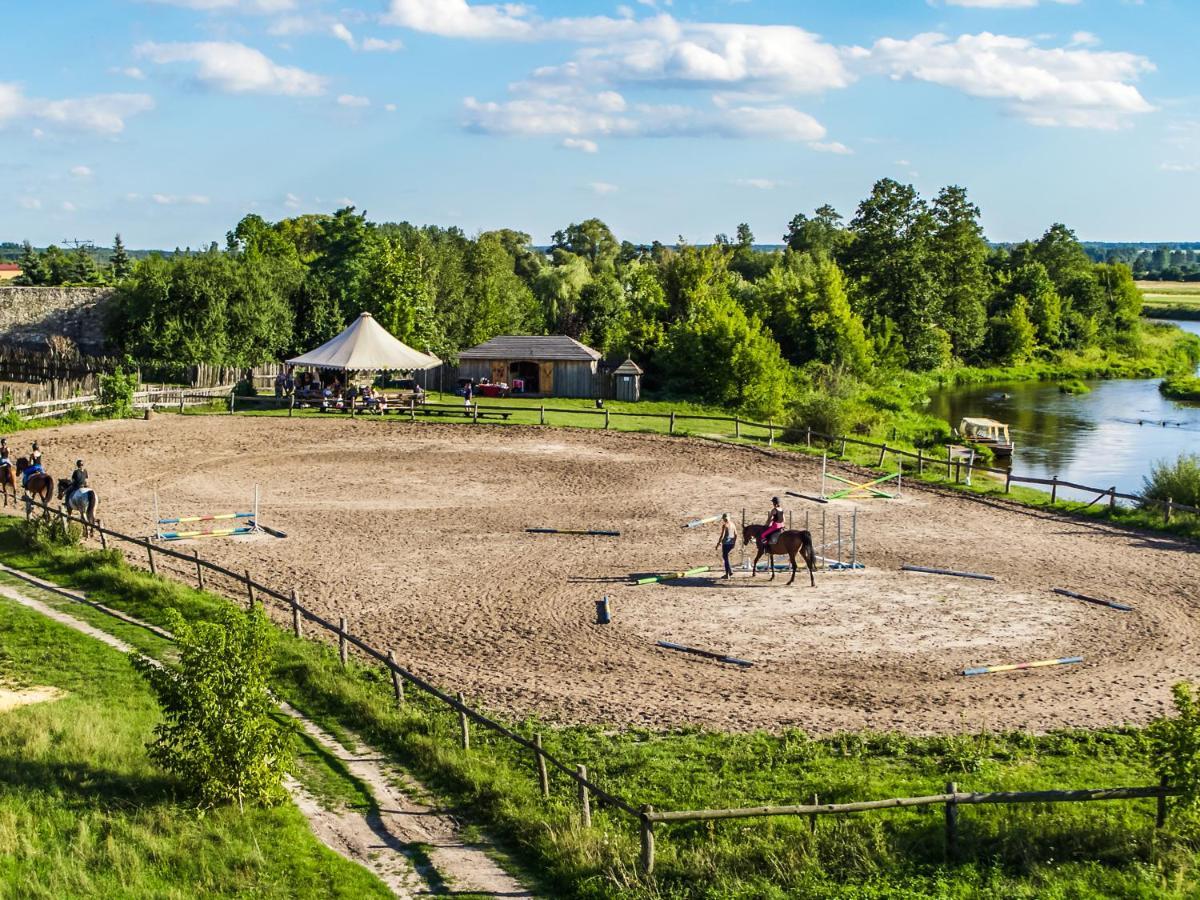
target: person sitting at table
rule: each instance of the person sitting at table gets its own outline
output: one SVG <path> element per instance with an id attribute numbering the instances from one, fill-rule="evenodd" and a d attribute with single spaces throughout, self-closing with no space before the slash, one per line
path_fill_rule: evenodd
<path id="1" fill-rule="evenodd" d="M 415 384 L 413 391 L 413 400 L 415 404 L 423 404 L 425 401 L 425 392 L 420 384 Z"/>

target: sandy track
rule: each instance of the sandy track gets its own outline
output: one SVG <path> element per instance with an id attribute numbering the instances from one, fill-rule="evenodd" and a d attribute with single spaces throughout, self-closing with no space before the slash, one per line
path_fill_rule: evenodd
<path id="1" fill-rule="evenodd" d="M 564 721 L 670 726 L 698 723 L 723 729 L 799 727 L 814 733 L 861 728 L 938 732 L 983 728 L 1032 730 L 1144 722 L 1168 709 L 1170 684 L 1200 671 L 1197 614 L 1200 598 L 1200 553 L 1196 545 L 910 487 L 902 500 L 859 503 L 858 553 L 866 572 L 818 574 L 818 587 L 740 576 L 729 584 L 703 577 L 665 585 L 627 587 L 629 573 L 677 570 L 716 561 L 711 528 L 683 531 L 681 522 L 724 509 L 761 515 L 772 492 L 817 489 L 819 461 L 659 436 L 514 427 L 471 427 L 370 421 L 165 416 L 148 422 L 101 423 L 46 430 L 39 435 L 54 475 L 84 453 L 109 526 L 139 535 L 151 532 L 151 490 L 157 486 L 164 515 L 223 512 L 247 506 L 255 483 L 263 485 L 263 519 L 290 537 L 198 542 L 208 557 L 285 589 L 296 584 L 315 611 L 348 618 L 353 629 L 423 674 L 497 708 Z M 957 674 L 965 666 L 1067 656 L 1084 655 L 1084 665 L 972 678 Z M 659 638 L 717 650 L 756 662 L 745 671 L 657 649 Z M 1000 578 L 994 584 L 898 572 L 902 562 L 987 572 Z M 1052 595 L 1053 585 L 1117 598 L 1137 606 L 1135 613 L 1118 612 Z M 526 535 L 528 526 L 620 528 L 621 539 Z M 612 596 L 614 624 L 593 625 L 595 599 Z M 793 500 L 797 526 L 808 508 L 816 530 L 821 507 Z M 836 513 L 848 516 L 853 503 L 826 506 L 831 534 Z"/>

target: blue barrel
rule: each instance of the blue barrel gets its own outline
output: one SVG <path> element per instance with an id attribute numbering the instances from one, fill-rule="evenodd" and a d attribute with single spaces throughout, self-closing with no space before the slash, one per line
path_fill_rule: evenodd
<path id="1" fill-rule="evenodd" d="M 609 599 L 606 595 L 602 599 L 595 601 L 596 607 L 596 624 L 609 624 L 611 620 L 609 604 Z"/>

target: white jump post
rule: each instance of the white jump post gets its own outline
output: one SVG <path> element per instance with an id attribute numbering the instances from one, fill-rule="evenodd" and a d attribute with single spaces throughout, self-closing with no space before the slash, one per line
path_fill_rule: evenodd
<path id="1" fill-rule="evenodd" d="M 827 449 L 822 456 L 822 465 L 820 491 L 820 496 L 823 501 L 825 498 L 826 471 L 827 465 Z"/>
<path id="2" fill-rule="evenodd" d="M 260 499 L 260 486 L 256 483 L 254 487 L 253 504 L 250 512 L 242 512 L 222 513 L 210 515 L 163 518 L 161 514 L 158 495 L 155 489 L 153 496 L 155 519 L 155 540 L 168 541 L 211 536 L 215 537 L 262 533 L 263 530 L 259 523 Z M 248 520 L 250 524 L 227 529 L 204 531 L 198 529 L 194 531 L 180 531 L 180 527 L 186 524 L 239 519 Z M 163 525 L 175 525 L 175 531 L 163 531 Z"/>

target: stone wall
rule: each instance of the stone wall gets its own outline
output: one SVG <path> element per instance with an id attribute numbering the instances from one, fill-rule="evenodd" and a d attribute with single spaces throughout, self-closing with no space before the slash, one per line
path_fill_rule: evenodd
<path id="1" fill-rule="evenodd" d="M 103 355 L 111 349 L 106 345 L 104 333 L 105 310 L 114 293 L 111 287 L 28 287 L 0 285 L 0 344 L 38 350 L 47 350 L 47 339 L 54 335 L 64 335 L 76 343 L 81 351 L 90 355 Z"/>

